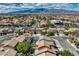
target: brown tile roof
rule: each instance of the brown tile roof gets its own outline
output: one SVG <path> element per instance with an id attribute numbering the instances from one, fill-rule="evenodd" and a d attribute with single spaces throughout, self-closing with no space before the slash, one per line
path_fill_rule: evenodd
<path id="1" fill-rule="evenodd" d="M 14 49 L 6 47 L 0 47 L 0 56 L 15 56 L 17 52 L 17 51 L 14 50 Z"/>
<path id="2" fill-rule="evenodd" d="M 11 40 L 6 40 L 1 43 L 3 45 L 7 43 L 7 42 Z"/>
<path id="3" fill-rule="evenodd" d="M 56 55 L 48 52 L 45 53 L 39 54 L 39 56 L 54 56 Z"/>
<path id="4" fill-rule="evenodd" d="M 23 42 L 25 39 L 25 37 L 26 36 L 22 35 L 14 39 L 17 40 L 19 42 Z"/>
<path id="5" fill-rule="evenodd" d="M 25 38 L 23 35 L 21 36 L 12 38 L 11 40 L 5 41 L 2 43 L 5 47 L 6 46 L 15 47 L 18 43 L 19 42 L 23 42 Z"/>
<path id="6" fill-rule="evenodd" d="M 8 49 L 8 51 L 6 52 L 4 56 L 15 56 L 17 52 L 18 51 L 16 51 L 12 49 Z"/>
<path id="7" fill-rule="evenodd" d="M 42 48 L 44 49 L 36 50 L 36 55 L 42 54 L 43 53 L 47 53 L 48 52 L 52 54 L 56 54 L 57 53 L 53 50 L 48 48 Z"/>
<path id="8" fill-rule="evenodd" d="M 53 41 L 52 43 L 50 40 L 50 42 L 44 39 L 45 40 L 41 40 L 36 43 L 36 44 L 38 47 L 39 48 L 45 46 L 49 47 L 50 49 L 50 45 L 55 45 Z"/>
<path id="9" fill-rule="evenodd" d="M 54 42 L 48 40 L 42 39 L 44 40 L 40 40 L 35 44 L 37 44 L 37 48 L 35 52 L 36 55 L 46 55 L 50 54 L 50 57 L 52 55 L 56 55 L 56 52 L 54 51 L 56 51 L 54 47 L 52 46 L 55 46 Z"/>
<path id="10" fill-rule="evenodd" d="M 14 39 L 12 39 L 7 42 L 4 42 L 6 43 L 2 46 L 6 46 L 15 47 L 17 45 L 18 41 L 13 38 Z"/>

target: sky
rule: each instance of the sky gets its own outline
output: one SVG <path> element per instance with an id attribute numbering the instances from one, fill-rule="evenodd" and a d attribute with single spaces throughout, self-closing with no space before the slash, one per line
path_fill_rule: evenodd
<path id="1" fill-rule="evenodd" d="M 25 11 L 29 12 L 27 11 L 32 11 L 38 9 L 43 8 L 47 10 L 52 9 L 61 9 L 68 10 L 79 11 L 79 3 L 0 3 L 0 13 L 9 13 L 16 12 Z"/>

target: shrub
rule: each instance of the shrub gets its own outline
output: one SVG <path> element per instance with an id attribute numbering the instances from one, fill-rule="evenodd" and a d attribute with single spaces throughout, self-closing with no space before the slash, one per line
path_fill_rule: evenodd
<path id="1" fill-rule="evenodd" d="M 48 21 L 47 25 L 50 27 L 54 27 L 54 24 L 49 21 Z"/>
<path id="2" fill-rule="evenodd" d="M 17 33 L 16 34 L 20 35 L 21 33 L 21 31 L 19 30 L 15 32 Z"/>
<path id="3" fill-rule="evenodd" d="M 48 31 L 47 33 L 48 35 L 46 36 L 53 36 L 55 32 L 53 31 Z"/>
<path id="4" fill-rule="evenodd" d="M 66 50 L 62 51 L 59 53 L 63 56 L 74 56 L 70 51 Z"/>
<path id="5" fill-rule="evenodd" d="M 76 41 L 75 44 L 78 49 L 79 47 L 79 41 Z"/>

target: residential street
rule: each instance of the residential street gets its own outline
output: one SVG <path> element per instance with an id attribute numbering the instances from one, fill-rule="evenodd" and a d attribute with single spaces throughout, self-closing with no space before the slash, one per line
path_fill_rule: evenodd
<path id="1" fill-rule="evenodd" d="M 2 41 L 10 39 L 12 36 L 13 38 L 13 34 L 8 34 L 6 35 L 0 36 L 0 42 L 2 42 Z"/>
<path id="2" fill-rule="evenodd" d="M 68 50 L 76 56 L 79 56 L 78 52 L 68 43 L 66 39 L 68 38 L 66 37 L 67 38 L 63 37 L 52 37 L 52 40 L 54 38 L 59 41 L 60 45 L 62 46 L 64 50 Z"/>

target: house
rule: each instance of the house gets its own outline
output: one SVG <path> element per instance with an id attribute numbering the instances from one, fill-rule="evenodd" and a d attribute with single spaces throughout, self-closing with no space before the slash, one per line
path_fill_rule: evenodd
<path id="1" fill-rule="evenodd" d="M 9 47 L 7 46 L 14 48 L 19 42 L 23 42 L 25 40 L 25 36 L 24 35 L 20 35 L 22 36 L 12 38 L 11 40 L 4 41 L 0 44 L 3 45 L 5 48 L 6 46 Z"/>
<path id="2" fill-rule="evenodd" d="M 2 46 L 1 48 L 0 46 L 0 56 L 15 56 L 17 53 L 17 51 L 12 48 L 8 47 L 6 47 Z"/>
<path id="3" fill-rule="evenodd" d="M 17 52 L 14 47 L 17 45 L 18 41 L 13 39 L 9 40 L 7 40 L 2 42 L 0 45 L 0 56 L 14 56 L 18 53 Z"/>
<path id="4" fill-rule="evenodd" d="M 33 28 L 33 29 L 26 30 L 26 33 L 35 34 L 40 34 L 42 30 L 43 29 L 37 29 Z"/>
<path id="5" fill-rule="evenodd" d="M 10 40 L 3 41 L 0 45 L 0 56 L 14 56 L 18 53 L 17 52 L 15 49 L 16 45 L 20 42 L 23 42 L 25 38 L 25 37 L 26 36 L 22 35 L 18 37 L 15 37 Z"/>
<path id="6" fill-rule="evenodd" d="M 3 46 L 7 46 L 8 48 L 8 46 L 14 48 L 18 43 L 17 39 L 16 41 L 15 38 L 12 38 L 14 39 L 9 40 L 6 42 L 5 42 Z"/>
<path id="7" fill-rule="evenodd" d="M 42 39 L 36 42 L 37 47 L 35 53 L 36 56 L 56 56 L 57 54 L 56 50 L 57 51 L 58 50 L 53 47 L 55 46 L 54 42 L 50 41 L 51 40 Z"/>
<path id="8" fill-rule="evenodd" d="M 17 40 L 19 42 L 23 42 L 25 40 L 25 36 L 24 35 L 20 35 L 20 36 L 15 38 L 15 42 Z"/>
<path id="9" fill-rule="evenodd" d="M 41 20 L 40 23 L 40 25 L 46 25 L 47 23 L 47 21 L 45 20 Z"/>

